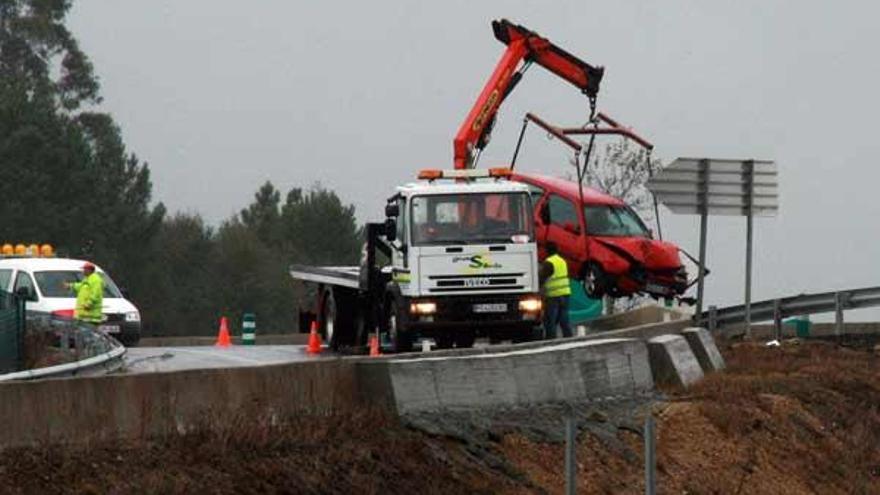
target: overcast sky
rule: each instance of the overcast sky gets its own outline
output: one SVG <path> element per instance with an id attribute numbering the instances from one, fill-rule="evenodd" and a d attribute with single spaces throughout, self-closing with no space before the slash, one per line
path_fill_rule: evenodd
<path id="1" fill-rule="evenodd" d="M 102 84 L 103 106 L 121 125 L 128 148 L 151 165 L 155 197 L 174 211 L 198 212 L 215 224 L 247 204 L 260 184 L 269 179 L 282 191 L 319 182 L 356 206 L 360 221 L 377 218 L 394 185 L 411 180 L 420 167 L 452 167 L 452 137 L 505 47 L 491 35 L 490 20 L 505 17 L 533 29 L 590 63 L 607 67 L 598 106 L 653 141 L 664 164 L 679 156 L 776 159 L 780 169 L 781 211 L 777 217 L 756 219 L 755 300 L 796 293 L 875 285 L 880 281 L 880 204 L 876 192 L 880 171 L 880 141 L 876 136 L 880 79 L 880 30 L 876 26 L 880 4 L 868 1 L 633 1 L 629 2 L 541 1 L 330 2 L 169 0 L 92 0 L 75 2 L 68 24 L 93 62 Z M 502 108 L 492 141 L 481 160 L 482 167 L 507 163 L 524 113 L 529 110 L 564 125 L 584 122 L 587 102 L 574 88 L 534 67 Z M 707 302 L 724 305 L 743 301 L 745 219 L 724 217 L 710 219 Z M 517 168 L 563 174 L 568 154 L 534 130 L 528 137 Z M 675 215 L 662 211 L 664 236 L 697 253 L 699 218 Z"/>

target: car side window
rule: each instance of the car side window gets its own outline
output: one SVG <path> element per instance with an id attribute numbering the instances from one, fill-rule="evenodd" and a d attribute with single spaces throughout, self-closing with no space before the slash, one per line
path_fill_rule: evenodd
<path id="1" fill-rule="evenodd" d="M 12 275 L 12 269 L 0 269 L 0 291 L 9 291 L 9 285 Z"/>
<path id="2" fill-rule="evenodd" d="M 556 195 L 551 195 L 548 201 L 551 224 L 562 226 L 570 224 L 576 227 L 579 223 L 575 207 L 573 203 L 563 198 Z"/>
<path id="3" fill-rule="evenodd" d="M 30 275 L 23 271 L 19 271 L 16 277 L 13 292 L 17 293 L 21 288 L 26 288 L 30 297 L 27 299 L 31 301 L 35 301 L 38 299 L 37 296 L 36 291 L 33 280 Z"/>

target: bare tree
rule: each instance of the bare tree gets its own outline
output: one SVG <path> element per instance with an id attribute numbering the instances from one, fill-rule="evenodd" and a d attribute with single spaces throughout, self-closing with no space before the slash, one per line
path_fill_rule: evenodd
<path id="1" fill-rule="evenodd" d="M 587 185 L 622 200 L 633 208 L 647 224 L 657 226 L 657 220 L 654 215 L 653 198 L 645 185 L 649 177 L 661 168 L 660 160 L 652 157 L 646 150 L 625 139 L 619 139 L 594 152 L 586 169 L 584 181 Z M 575 167 L 574 159 L 570 159 L 571 166 Z"/>

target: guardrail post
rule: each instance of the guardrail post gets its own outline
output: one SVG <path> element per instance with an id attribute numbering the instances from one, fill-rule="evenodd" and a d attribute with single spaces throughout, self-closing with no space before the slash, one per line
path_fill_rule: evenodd
<path id="1" fill-rule="evenodd" d="M 16 313 L 16 344 L 17 348 L 16 365 L 16 370 L 19 371 L 23 370 L 25 366 L 25 345 L 26 323 L 26 299 L 22 297 L 15 297 Z"/>
<path id="2" fill-rule="evenodd" d="M 782 336 L 782 317 L 781 300 L 776 298 L 773 302 L 773 317 L 774 321 L 775 337 L 777 340 L 781 340 Z"/>
<path id="3" fill-rule="evenodd" d="M 709 305 L 708 329 L 710 332 L 714 332 L 717 328 L 717 305 Z"/>
<path id="4" fill-rule="evenodd" d="M 577 432 L 573 411 L 569 411 L 565 418 L 565 433 L 566 437 L 565 456 L 565 491 L 566 495 L 576 495 L 576 460 L 575 460 Z"/>
<path id="5" fill-rule="evenodd" d="M 654 495 L 656 492 L 655 480 L 656 476 L 656 461 L 655 438 L 655 424 L 653 415 L 650 411 L 645 421 L 644 433 L 645 483 L 645 495 Z"/>
<path id="6" fill-rule="evenodd" d="M 843 314 L 846 296 L 847 294 L 839 292 L 834 293 L 835 307 L 835 335 L 838 339 L 844 334 L 844 316 Z"/>

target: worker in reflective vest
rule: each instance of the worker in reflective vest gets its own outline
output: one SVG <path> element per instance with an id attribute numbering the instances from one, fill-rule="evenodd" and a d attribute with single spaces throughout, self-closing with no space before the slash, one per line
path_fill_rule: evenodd
<path id="1" fill-rule="evenodd" d="M 545 338 L 550 339 L 556 338 L 556 329 L 557 325 L 561 326 L 564 338 L 573 336 L 569 322 L 568 307 L 568 300 L 571 293 L 567 264 L 564 258 L 559 256 L 557 246 L 551 242 L 546 247 L 548 254 L 540 269 L 540 279 L 543 286 L 545 302 L 544 307 L 544 318 Z"/>
<path id="2" fill-rule="evenodd" d="M 68 284 L 71 289 L 76 292 L 77 296 L 74 316 L 76 320 L 97 325 L 102 322 L 103 290 L 103 279 L 95 272 L 95 265 L 90 262 L 86 262 L 83 266 L 83 279 L 79 282 Z"/>

